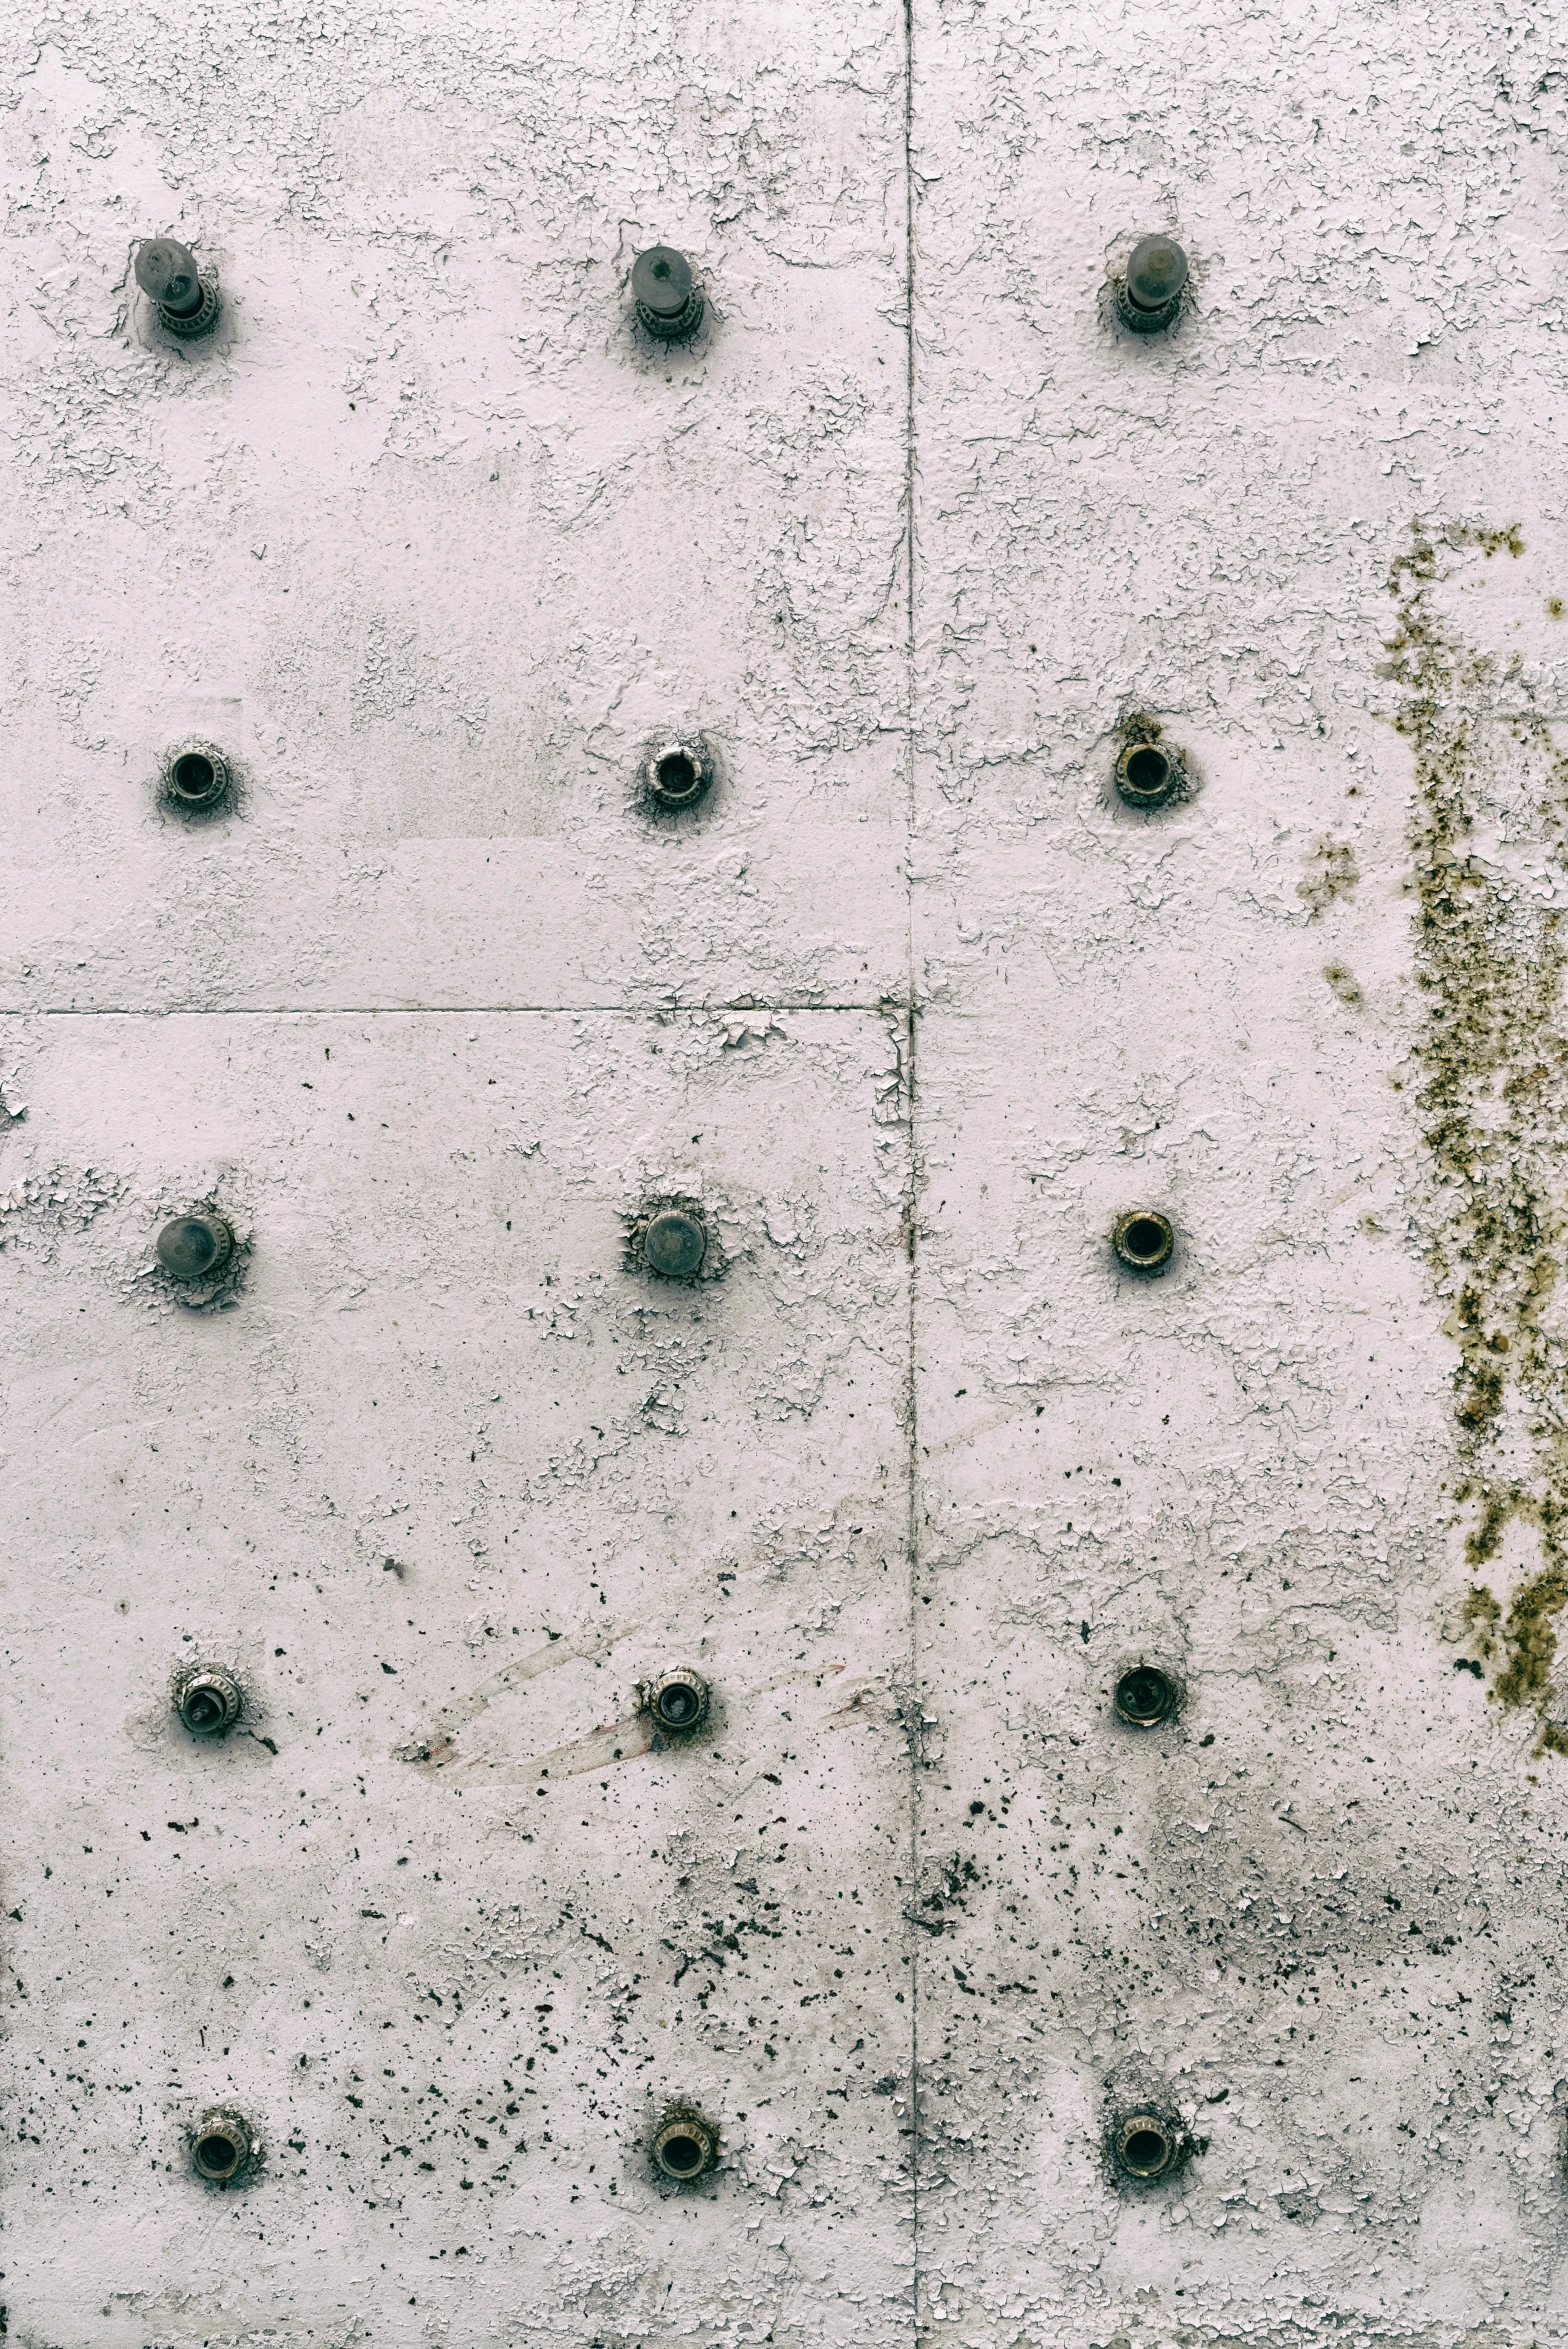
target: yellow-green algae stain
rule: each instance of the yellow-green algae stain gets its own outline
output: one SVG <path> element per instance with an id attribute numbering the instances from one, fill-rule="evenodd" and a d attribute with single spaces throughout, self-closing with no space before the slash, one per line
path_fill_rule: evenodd
<path id="1" fill-rule="evenodd" d="M 1568 1043 L 1562 1029 L 1563 918 L 1476 848 L 1483 823 L 1528 843 L 1538 860 L 1568 871 L 1568 763 L 1528 705 L 1517 661 L 1509 665 L 1464 643 L 1435 607 L 1447 559 L 1524 552 L 1517 530 L 1416 532 L 1389 578 L 1399 618 L 1388 647 L 1402 696 L 1396 723 L 1416 758 L 1411 843 L 1417 910 L 1416 977 L 1422 994 L 1417 1099 L 1432 1169 L 1424 1211 L 1426 1254 L 1459 1351 L 1453 1401 L 1468 1563 L 1476 1571 L 1499 1557 L 1506 1528 L 1525 1527 L 1538 1557 L 1502 1605 L 1477 1573 L 1464 1609 L 1467 1629 L 1501 1706 L 1529 1708 L 1541 1726 L 1536 1749 L 1568 1754 L 1568 1733 L 1551 1718 L 1559 1614 L 1568 1602 L 1568 1354 L 1547 1315 L 1568 1234 Z"/>

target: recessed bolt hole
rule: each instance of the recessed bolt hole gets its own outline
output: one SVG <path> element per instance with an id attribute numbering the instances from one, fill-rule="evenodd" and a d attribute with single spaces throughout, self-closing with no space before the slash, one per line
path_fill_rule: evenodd
<path id="1" fill-rule="evenodd" d="M 199 2139 L 196 2148 L 196 2158 L 200 2166 L 212 2176 L 228 2175 L 239 2163 L 239 2149 L 226 2136 L 210 2135 Z"/>
<path id="2" fill-rule="evenodd" d="M 1142 1728 L 1155 1726 L 1167 1719 L 1176 1708 L 1177 1688 L 1170 1675 L 1154 1666 L 1136 1666 L 1122 1675 L 1116 1685 L 1114 1702 L 1117 1715 L 1129 1725 Z"/>
<path id="3" fill-rule="evenodd" d="M 1161 1272 L 1168 1265 L 1174 1249 L 1174 1231 L 1169 1219 L 1155 1210 L 1131 1212 L 1122 1216 L 1115 1225 L 1112 1236 L 1115 1255 L 1126 1270 L 1142 1274 Z"/>
<path id="4" fill-rule="evenodd" d="M 212 762 L 201 753 L 183 753 L 174 763 L 170 777 L 174 786 L 184 796 L 203 796 L 210 791 L 216 779 Z"/>
<path id="5" fill-rule="evenodd" d="M 700 1707 L 696 1692 L 683 1685 L 676 1684 L 661 1691 L 658 1702 L 660 1713 L 671 1726 L 688 1726 L 697 1720 Z"/>
<path id="6" fill-rule="evenodd" d="M 718 2153 L 716 2134 L 711 2125 L 687 2107 L 666 2120 L 653 2139 L 652 2156 L 655 2170 L 667 2180 L 679 2184 L 692 2182 L 716 2167 Z"/>
<path id="7" fill-rule="evenodd" d="M 696 786 L 698 779 L 698 769 L 691 757 L 685 751 L 676 751 L 665 755 L 658 763 L 657 774 L 661 789 L 672 798 L 688 796 Z"/>
<path id="8" fill-rule="evenodd" d="M 1170 2150 L 1163 2134 L 1152 2129 L 1136 2129 L 1128 2136 L 1124 2145 L 1125 2156 L 1130 2167 L 1152 2173 L 1163 2166 Z"/>
<path id="9" fill-rule="evenodd" d="M 1169 764 L 1163 752 L 1151 746 L 1142 746 L 1133 752 L 1127 763 L 1128 782 L 1139 792 L 1151 794 L 1164 788 L 1169 776 Z"/>
<path id="10" fill-rule="evenodd" d="M 213 1691 L 197 1690 L 187 1701 L 183 1712 L 188 1726 L 199 1732 L 210 1732 L 222 1725 L 225 1708 L 220 1698 Z"/>

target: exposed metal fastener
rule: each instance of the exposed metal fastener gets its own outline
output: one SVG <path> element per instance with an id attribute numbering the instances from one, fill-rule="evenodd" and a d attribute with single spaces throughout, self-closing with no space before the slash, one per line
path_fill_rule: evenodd
<path id="1" fill-rule="evenodd" d="M 707 1250 L 708 1238 L 701 1212 L 693 1209 L 669 1208 L 654 1214 L 645 1226 L 642 1237 L 642 1254 L 649 1269 L 663 1277 L 675 1279 L 692 1279 L 700 1272 Z"/>
<path id="2" fill-rule="evenodd" d="M 1124 2177 L 1145 2183 L 1169 2175 L 1182 2164 L 1188 2146 L 1179 2124 L 1166 2114 L 1150 2109 L 1140 2109 L 1117 2117 L 1109 2133 L 1109 2148 L 1114 2166 Z"/>
<path id="3" fill-rule="evenodd" d="M 1135 332 L 1151 333 L 1170 325 L 1178 312 L 1188 277 L 1188 262 L 1184 251 L 1172 238 L 1157 234 L 1142 237 L 1130 253 L 1124 274 L 1116 280 L 1117 310 L 1123 322 Z"/>
<path id="4" fill-rule="evenodd" d="M 214 807 L 228 795 L 233 777 L 227 758 L 217 747 L 207 742 L 191 742 L 178 745 L 165 755 L 162 770 L 162 786 L 165 797 L 173 805 L 184 810 L 201 811 Z"/>
<path id="5" fill-rule="evenodd" d="M 195 1209 L 168 1222 L 159 1233 L 155 1249 L 161 1267 L 173 1277 L 183 1281 L 201 1279 L 221 1269 L 233 1252 L 233 1235 L 227 1223 L 210 1211 Z"/>
<path id="6" fill-rule="evenodd" d="M 1140 1664 L 1124 1672 L 1117 1681 L 1113 1701 L 1117 1716 L 1127 1725 L 1140 1729 L 1152 1728 L 1170 1719 L 1179 1707 L 1181 1695 L 1180 1685 L 1175 1676 L 1157 1666 Z"/>
<path id="7" fill-rule="evenodd" d="M 192 1662 L 177 1670 L 171 1686 L 171 1700 L 186 1729 L 196 1737 L 211 1738 L 225 1734 L 239 1718 L 243 1696 L 235 1676 L 225 1667 L 214 1663 Z"/>
<path id="8" fill-rule="evenodd" d="M 668 1735 L 682 1736 L 696 1730 L 707 1719 L 710 1694 L 708 1682 L 690 1668 L 678 1667 L 661 1672 L 645 1685 L 644 1698 L 646 1709 L 659 1730 Z"/>
<path id="9" fill-rule="evenodd" d="M 1127 1271 L 1146 1276 L 1163 1273 L 1169 1265 L 1174 1249 L 1174 1227 L 1164 1214 L 1151 1209 L 1128 1211 L 1120 1216 L 1113 1227 L 1112 1244 L 1118 1262 Z"/>
<path id="10" fill-rule="evenodd" d="M 191 2135 L 191 2161 L 196 2174 L 207 2182 L 223 2185 L 235 2182 L 250 2166 L 256 2151 L 256 2137 L 245 2117 L 229 2108 L 208 2108 Z"/>
<path id="11" fill-rule="evenodd" d="M 660 245 L 639 254 L 633 264 L 631 286 L 638 317 L 645 330 L 658 339 L 670 341 L 685 338 L 695 331 L 703 316 L 704 300 L 688 260 L 677 250 Z"/>
<path id="12" fill-rule="evenodd" d="M 191 250 L 172 238 L 141 239 L 135 258 L 135 279 L 155 304 L 161 326 L 180 339 L 191 340 L 210 332 L 218 317 L 220 301 L 216 276 L 210 272 L 205 279 Z"/>
<path id="13" fill-rule="evenodd" d="M 651 2141 L 650 2152 L 655 2173 L 668 2182 L 680 2185 L 692 2184 L 712 2172 L 718 2163 L 719 2149 L 717 2131 L 696 2109 L 683 2105 L 670 2108 Z"/>
<path id="14" fill-rule="evenodd" d="M 654 743 L 645 754 L 641 770 L 644 790 L 648 801 L 660 809 L 676 812 L 695 806 L 710 792 L 716 771 L 710 746 L 701 735 L 690 738 L 667 738 Z"/>
<path id="15" fill-rule="evenodd" d="M 1114 772 L 1116 788 L 1124 803 L 1142 809 L 1160 808 L 1175 796 L 1185 777 L 1179 753 L 1150 740 L 1133 740 L 1124 744 L 1117 758 Z"/>

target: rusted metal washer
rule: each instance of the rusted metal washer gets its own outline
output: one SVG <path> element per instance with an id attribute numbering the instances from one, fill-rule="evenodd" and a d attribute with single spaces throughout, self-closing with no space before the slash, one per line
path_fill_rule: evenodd
<path id="1" fill-rule="evenodd" d="M 236 1676 L 225 1666 L 208 1662 L 192 1662 L 178 1669 L 171 1685 L 171 1700 L 185 1728 L 193 1735 L 205 1739 L 223 1736 L 238 1720 L 244 1700 Z"/>
<path id="2" fill-rule="evenodd" d="M 185 811 L 202 812 L 217 806 L 229 795 L 233 773 L 226 755 L 215 745 L 205 742 L 188 742 L 177 745 L 164 755 L 160 785 L 164 796 L 171 806 Z"/>
<path id="3" fill-rule="evenodd" d="M 643 759 L 641 771 L 643 791 L 649 804 L 665 812 L 680 812 L 698 805 L 710 793 L 715 777 L 715 764 L 709 744 L 699 736 L 663 738 L 650 746 Z"/>
<path id="4" fill-rule="evenodd" d="M 1125 1271 L 1144 1277 L 1159 1275 L 1168 1268 L 1174 1251 L 1174 1226 L 1163 1213 L 1152 1209 L 1136 1209 L 1118 1216 L 1112 1232 L 1112 1246 L 1118 1262 Z"/>
<path id="5" fill-rule="evenodd" d="M 1108 2148 L 1114 2168 L 1123 2177 L 1144 2184 L 1172 2175 L 1182 2164 L 1189 2146 L 1178 2121 L 1154 2107 L 1144 2107 L 1121 2114 L 1113 2121 L 1108 2138 Z"/>
<path id="6" fill-rule="evenodd" d="M 1182 1691 L 1177 1677 L 1160 1666 L 1140 1663 L 1124 1671 L 1116 1682 L 1113 1699 L 1115 1713 L 1124 1724 L 1137 1729 L 1153 1728 L 1171 1719 L 1179 1708 Z"/>
<path id="7" fill-rule="evenodd" d="M 236 2182 L 251 2166 L 257 2150 L 257 2137 L 246 2118 L 230 2108 L 209 2107 L 191 2133 L 191 2162 L 196 2175 L 211 2184 L 226 2185 Z"/>
<path id="8" fill-rule="evenodd" d="M 717 2129 L 690 2105 L 671 2106 L 655 2132 L 650 2145 L 650 2155 L 655 2174 L 668 2183 L 682 2186 L 696 2183 L 716 2169 L 720 2153 Z"/>
<path id="9" fill-rule="evenodd" d="M 646 1710 L 658 1729 L 668 1736 L 685 1736 L 698 1729 L 708 1717 L 710 1698 L 709 1684 L 701 1675 L 685 1666 L 663 1670 L 645 1683 L 644 1700 Z"/>
<path id="10" fill-rule="evenodd" d="M 169 1221 L 159 1233 L 155 1249 L 159 1263 L 172 1278 L 182 1281 L 201 1280 L 221 1270 L 233 1253 L 233 1234 L 227 1223 L 212 1211 L 200 1207 Z"/>

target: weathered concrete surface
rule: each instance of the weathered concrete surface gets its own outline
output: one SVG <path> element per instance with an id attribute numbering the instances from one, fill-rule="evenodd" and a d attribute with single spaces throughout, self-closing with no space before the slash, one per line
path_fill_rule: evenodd
<path id="1" fill-rule="evenodd" d="M 1568 2329 L 1562 1997 L 1564 1806 L 1552 1630 L 1561 1603 L 1564 1048 L 1557 933 L 1568 778 L 1550 736 L 1565 703 L 1562 267 L 1565 211 L 1562 26 L 1539 10 L 1042 10 L 1004 4 L 922 9 L 916 34 L 919 285 L 920 961 L 922 1684 L 932 1743 L 920 1801 L 929 1921 L 920 2010 L 922 2296 L 933 2342 L 1548 2341 Z M 1193 257 L 1191 305 L 1167 338 L 1126 334 L 1102 293 L 1107 272 L 1150 227 L 1174 230 Z M 1107 2109 L 1153 2097 L 1204 2142 L 1176 2184 L 1117 2192 L 1101 2152 Z M 1140 710 L 1191 755 L 1191 797 L 1158 815 L 1126 810 L 1109 786 L 1120 720 Z M 1175 1218 L 1179 1253 L 1161 1282 L 1119 1279 L 1105 1243 L 1117 1211 L 1150 1204 Z M 1171 1730 L 1122 1729 L 1109 1702 L 1118 1670 L 1143 1659 L 1175 1667 L 1188 1702 Z"/>
<path id="2" fill-rule="evenodd" d="M 11 2329 L 28 2342 L 511 2339 L 752 2338 L 760 2309 L 781 2339 L 903 2339 L 908 2292 L 906 1897 L 909 1771 L 894 1679 L 905 1654 L 902 1157 L 896 1042 L 879 1019 L 803 1013 L 781 1020 L 397 1016 L 50 1019 L 21 1038 L 30 1091 L 5 1212 L 15 1573 L 7 1616 L 12 2022 L 9 2085 L 22 2133 L 9 2167 Z M 213 1198 L 251 1251 L 232 1302 L 190 1312 L 149 1267 L 162 1215 L 192 1197 Z M 715 1227 L 714 1277 L 672 1286 L 622 1263 L 626 1210 L 670 1191 L 703 1197 Z M 711 2189 L 670 2198 L 649 2177 L 646 2135 L 677 2095 L 713 2114 L 726 2154 Z M 208 2103 L 238 2105 L 265 2130 L 265 2164 L 245 2190 L 205 2189 L 187 2174 L 186 2129 Z M 247 1694 L 242 1728 L 217 1748 L 190 1739 L 169 1711 L 170 1671 L 191 1654 L 230 1662 Z M 709 1731 L 680 1750 L 652 1751 L 636 1683 L 662 1664 L 693 1664 L 715 1692 Z"/>
<path id="3" fill-rule="evenodd" d="M 64 6 L 17 25 L 6 134 L 10 472 L 0 1167 L 7 1328 L 7 2327 L 26 2349 L 854 2342 L 1049 2349 L 1544 2344 L 1565 2336 L 1564 1781 L 1564 1036 L 1564 50 L 1547 10 L 974 5 L 376 9 L 357 3 L 295 18 Z M 129 291 L 134 235 L 172 226 L 222 271 L 225 326 L 207 349 L 176 349 Z M 711 318 L 691 349 L 657 352 L 627 322 L 629 258 L 655 236 L 694 254 Z M 192 1313 L 148 1269 L 161 1216 L 205 1197 L 241 1235 L 235 1275 Z M 1156 224 L 1192 254 L 1191 301 L 1165 338 L 1117 327 L 1106 274 Z M 638 1208 L 674 1196 L 709 1204 L 717 1278 L 663 1290 L 626 1258 Z M 666 726 L 710 734 L 721 780 L 700 815 L 652 823 L 634 802 L 638 751 Z M 1150 2099 L 1197 2141 L 1178 2179 L 1130 2191 L 1105 2166 L 1107 2114 Z M 1116 801 L 1110 765 L 1135 712 L 1188 754 L 1190 796 L 1153 816 Z M 158 758 L 187 734 L 234 750 L 237 804 L 197 825 L 158 807 Z M 171 1722 L 168 1675 L 197 1651 L 238 1669 L 245 1724 L 209 1750 Z M 724 2165 L 693 2195 L 654 2187 L 646 2136 L 679 2095 L 719 2123 Z M 200 2186 L 185 2133 L 209 2101 L 252 2113 L 266 2156 L 241 2190 Z M 656 1750 L 636 1690 L 661 1662 L 711 1679 L 714 1720 L 689 1747 Z M 1171 1212 L 1179 1250 L 1158 1283 L 1113 1272 L 1109 1223 L 1139 1204 Z M 1166 1730 L 1116 1725 L 1114 1678 L 1136 1660 L 1176 1671 L 1186 1703 Z"/>
<path id="4" fill-rule="evenodd" d="M 514 8 L 466 0 L 452 9 L 349 7 L 295 23 L 256 12 L 69 8 L 22 40 L 10 122 L 9 468 L 22 502 L 12 543 L 9 724 L 29 782 L 7 819 L 4 965 L 9 1000 L 134 1008 L 219 1000 L 263 1007 L 767 999 L 867 1002 L 903 989 L 903 48 L 893 3 L 776 9 L 742 27 L 722 7 Z M 151 226 L 173 228 L 219 268 L 226 306 L 216 342 L 182 347 L 156 328 L 130 276 L 131 244 Z M 657 347 L 628 323 L 631 256 L 661 239 L 688 248 L 707 288 L 708 319 L 690 348 Z M 633 804 L 638 751 L 667 725 L 710 732 L 722 778 L 702 813 L 652 832 Z M 184 733 L 232 742 L 244 777 L 238 815 L 189 831 L 156 808 L 158 754 Z"/>

